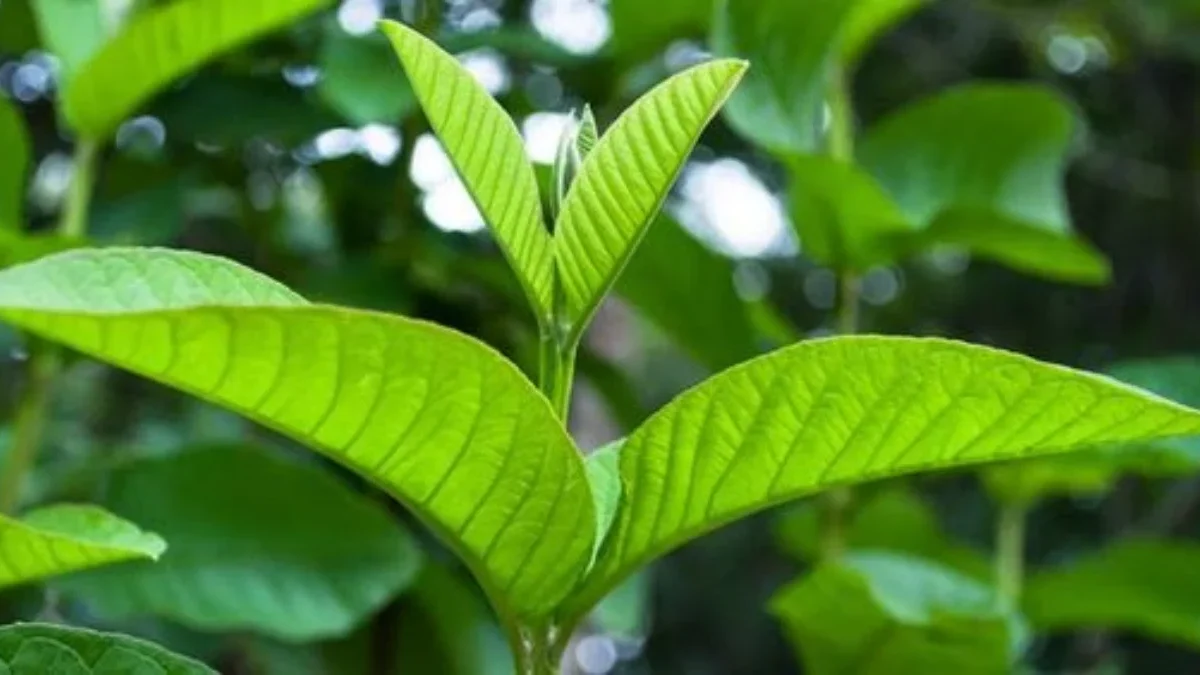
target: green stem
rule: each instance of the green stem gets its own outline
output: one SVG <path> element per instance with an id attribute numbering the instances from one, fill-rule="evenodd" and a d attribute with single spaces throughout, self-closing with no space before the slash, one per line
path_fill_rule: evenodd
<path id="1" fill-rule="evenodd" d="M 564 341 L 551 332 L 543 331 L 539 344 L 540 359 L 539 378 L 539 388 L 551 403 L 557 417 L 566 425 L 568 419 L 577 350 L 577 343 L 573 341 Z"/>
<path id="2" fill-rule="evenodd" d="M 1000 601 L 1005 606 L 1011 608 L 1018 606 L 1022 589 L 1024 570 L 1025 526 L 1028 509 L 1025 504 L 1009 502 L 1001 505 L 997 520 L 995 550 L 995 569 L 997 593 Z"/>
<path id="3" fill-rule="evenodd" d="M 831 158 L 844 162 L 852 162 L 854 158 L 854 130 L 855 122 L 848 75 L 843 69 L 838 69 L 832 76 L 827 96 L 830 115 L 829 131 L 826 141 L 826 152 Z"/>
<path id="4" fill-rule="evenodd" d="M 35 463 L 42 439 L 54 381 L 61 368 L 61 353 L 51 345 L 36 343 L 30 347 L 29 379 L 18 403 L 14 421 L 13 442 L 5 458 L 0 478 L 0 513 L 12 513 L 19 504 L 21 489 L 27 475 Z M 99 146 L 94 142 L 83 140 L 76 145 L 74 171 L 57 229 L 59 234 L 71 238 L 82 238 L 86 233 L 87 216 L 94 182 L 94 166 Z"/>
<path id="5" fill-rule="evenodd" d="M 519 642 L 516 646 L 516 675 L 557 675 L 559 671 L 559 663 L 561 659 L 561 651 L 554 648 L 556 643 L 546 631 L 537 630 L 522 635 L 518 637 Z"/>

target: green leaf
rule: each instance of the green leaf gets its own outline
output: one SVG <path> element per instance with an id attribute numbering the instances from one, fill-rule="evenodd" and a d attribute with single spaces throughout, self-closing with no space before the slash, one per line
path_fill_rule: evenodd
<path id="1" fill-rule="evenodd" d="M 734 285 L 734 261 L 711 250 L 667 216 L 661 214 L 649 229 L 616 286 L 617 293 L 700 363 L 714 371 L 733 365 L 758 353 L 756 331 L 750 321 L 749 314 Z"/>
<path id="2" fill-rule="evenodd" d="M 325 33 L 318 61 L 321 77 L 316 90 L 328 104 L 355 126 L 377 123 L 397 124 L 415 110 L 417 103 L 415 96 L 399 67 L 387 40 L 382 35 L 350 36 L 334 24 Z"/>
<path id="3" fill-rule="evenodd" d="M 29 0 L 43 45 L 59 59 L 64 79 L 69 81 L 75 73 L 104 43 L 118 29 L 123 17 L 115 11 L 117 3 L 100 0 Z"/>
<path id="4" fill-rule="evenodd" d="M 26 173 L 29 161 L 30 143 L 21 115 L 17 108 L 4 97 L 0 97 L 0 148 L 4 149 L 0 157 L 0 232 L 20 230 L 23 222 Z"/>
<path id="5" fill-rule="evenodd" d="M 429 565 L 425 567 L 402 609 L 395 672 L 434 673 L 441 675 L 513 675 L 512 656 L 502 634 L 473 590 L 444 566 Z"/>
<path id="6" fill-rule="evenodd" d="M 167 546 L 156 534 L 143 531 L 133 524 L 94 506 L 63 504 L 35 509 L 19 519 L 0 514 L 0 588 L 99 566 L 140 559 L 157 560 Z"/>
<path id="7" fill-rule="evenodd" d="M 1068 631 L 1088 628 L 1126 630 L 1149 637 L 1194 647 L 1200 645 L 1200 625 L 1196 620 L 1196 607 L 1200 605 L 1200 583 L 1195 572 L 1200 566 L 1200 545 L 1190 542 L 1143 539 L 1120 541 L 1107 549 L 1051 569 L 1039 571 L 1031 576 L 1023 596 L 1023 608 L 1032 625 L 1043 631 Z"/>
<path id="8" fill-rule="evenodd" d="M 941 243 L 961 246 L 1019 269 L 1083 283 L 1101 283 L 1108 279 L 1108 264 L 1096 250 L 1072 234 L 1062 183 L 1065 155 L 1072 133 L 1073 115 L 1059 96 L 1037 86 L 992 84 L 962 86 L 918 102 L 892 115 L 869 130 L 860 147 L 860 160 L 910 220 L 923 228 L 922 248 Z"/>
<path id="9" fill-rule="evenodd" d="M 318 467 L 285 461 L 259 450 L 238 446 L 217 446 L 127 464 L 111 473 L 106 480 L 107 506 L 158 530 L 173 544 L 159 563 L 126 565 L 77 575 L 57 583 L 65 591 L 83 598 L 104 616 L 116 619 L 153 614 L 204 631 L 253 631 L 288 640 L 303 641 L 345 635 L 412 581 L 421 565 L 420 549 L 384 509 L 351 491 Z"/>
<path id="10" fill-rule="evenodd" d="M 217 675 L 216 671 L 195 660 L 173 653 L 155 644 L 125 635 L 47 624 L 22 623 L 0 627 L 0 666 L 7 666 L 13 675 Z"/>
<path id="11" fill-rule="evenodd" d="M 1200 357 L 1180 355 L 1164 357 L 1120 361 L 1106 370 L 1109 375 L 1128 384 L 1145 389 L 1192 407 L 1200 406 Z M 1122 453 L 1124 464 L 1148 476 L 1192 474 L 1200 467 L 1200 436 L 1164 439 L 1150 443 L 1141 443 L 1116 450 Z"/>
<path id="12" fill-rule="evenodd" d="M 1097 445 L 1197 433 L 1200 428 L 1200 413 L 1109 379 L 989 348 L 939 339 L 863 336 L 812 340 L 788 347 L 725 371 L 685 393 L 661 409 L 627 439 L 620 453 L 620 472 L 625 497 L 607 541 L 581 590 L 571 600 L 572 609 L 588 605 L 634 570 L 687 541 L 750 513 L 834 486 L 854 484 L 904 474 L 1064 452 Z"/>
<path id="13" fill-rule="evenodd" d="M 505 111 L 455 58 L 415 31 L 399 23 L 384 20 L 380 27 L 391 41 L 423 110 L 460 176 L 503 249 L 539 319 L 543 322 L 553 315 L 554 263 L 551 236 L 544 224 L 536 177 L 532 165 L 525 154 L 522 138 Z"/>
<path id="14" fill-rule="evenodd" d="M 638 60 L 653 53 L 664 49 L 666 45 L 678 38 L 704 35 L 711 21 L 715 0 L 658 0 L 651 5 L 639 0 L 611 0 L 609 9 L 612 23 L 611 49 L 619 56 L 627 60 Z"/>
<path id="15" fill-rule="evenodd" d="M 1003 675 L 1009 673 L 1023 643 L 1024 631 L 1017 617 L 1001 610 L 990 587 L 925 560 L 883 553 L 861 553 L 848 556 L 843 563 L 820 566 L 811 574 L 785 587 L 771 602 L 772 612 L 780 619 L 804 663 L 806 673 L 817 675 L 852 673 L 864 675 L 917 675 L 939 672 Z"/>
<path id="16" fill-rule="evenodd" d="M 670 188 L 702 132 L 745 72 L 747 64 L 734 60 L 715 60 L 692 68 L 668 79 L 633 104 L 600 139 L 572 184 L 555 227 L 555 255 L 567 322 L 572 330 L 581 331 L 626 264 L 660 208 Z"/>
<path id="17" fill-rule="evenodd" d="M 310 304 L 280 285 L 235 263 L 199 254 L 159 249 L 112 249 L 69 252 L 0 272 L 0 317 L 18 327 L 233 410 L 304 443 L 369 478 L 414 511 L 467 562 L 499 610 L 525 618 L 542 616 L 557 604 L 578 579 L 591 553 L 595 523 L 591 496 L 579 455 L 546 401 L 516 367 L 481 342 L 436 325 L 383 314 Z"/>
<path id="18" fill-rule="evenodd" d="M 870 496 L 854 513 L 845 535 L 847 547 L 857 550 L 881 550 L 901 553 L 934 562 L 975 579 L 990 581 L 993 575 L 992 565 L 979 551 L 955 541 L 946 533 L 930 505 L 913 491 L 900 488 L 890 488 Z M 785 513 L 776 523 L 776 537 L 783 549 L 801 560 L 814 561 L 819 558 L 819 512 L 811 503 Z"/>
<path id="19" fill-rule="evenodd" d="M 103 140 L 128 116 L 175 79 L 190 72 L 222 53 L 278 29 L 315 10 L 330 4 L 331 0 L 261 0 L 251 3 L 240 0 L 176 0 L 167 4 L 152 7 L 137 14 L 122 31 L 107 42 L 79 68 L 63 94 L 63 113 L 73 128 L 83 136 Z"/>
<path id="20" fill-rule="evenodd" d="M 63 236 L 53 232 L 30 233 L 5 230 L 0 224 L 0 267 L 6 267 L 40 258 L 55 253 L 86 245 L 86 240 Z"/>
<path id="21" fill-rule="evenodd" d="M 857 0 L 852 2 L 854 8 L 847 17 L 841 37 L 841 58 L 844 63 L 851 64 L 857 62 L 862 55 L 881 34 L 926 4 L 931 0 Z"/>
<path id="22" fill-rule="evenodd" d="M 621 441 L 616 441 L 593 451 L 585 460 L 585 467 L 590 489 L 594 499 L 594 510 L 596 517 L 596 531 L 594 556 L 598 552 L 614 521 L 622 499 L 622 488 L 620 480 L 619 467 Z"/>

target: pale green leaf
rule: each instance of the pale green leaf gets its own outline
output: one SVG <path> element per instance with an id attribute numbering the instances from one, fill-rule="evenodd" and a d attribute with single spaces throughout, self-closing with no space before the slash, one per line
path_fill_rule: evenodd
<path id="1" fill-rule="evenodd" d="M 1110 376 L 1134 386 L 1140 387 L 1192 407 L 1200 407 L 1200 357 L 1182 355 L 1121 361 L 1106 370 Z M 1118 450 L 1126 455 L 1123 460 L 1127 466 L 1134 467 L 1143 475 L 1175 475 L 1192 473 L 1200 469 L 1200 437 L 1192 436 L 1139 444 Z"/>
<path id="2" fill-rule="evenodd" d="M 205 631 L 252 631 L 299 642 L 344 635 L 371 615 L 415 578 L 421 559 L 420 549 L 382 507 L 347 489 L 321 468 L 286 461 L 250 447 L 217 446 L 127 464 L 110 473 L 106 480 L 107 506 L 161 532 L 173 544 L 161 561 L 153 564 L 131 564 L 88 572 L 58 581 L 57 586 L 89 603 L 99 614 L 113 619 L 154 615 Z"/>
<path id="3" fill-rule="evenodd" d="M 758 354 L 756 333 L 748 312 L 734 285 L 734 262 L 710 249 L 688 233 L 673 219 L 661 214 L 645 236 L 616 285 L 616 293 L 702 365 L 716 371 Z"/>
<path id="4" fill-rule="evenodd" d="M 1109 629 L 1130 631 L 1148 637 L 1191 646 L 1200 646 L 1200 624 L 1196 620 L 1200 599 L 1200 580 L 1195 573 L 1200 567 L 1200 545 L 1190 542 L 1147 539 L 1133 539 L 1114 544 L 1110 548 L 1032 575 L 1023 594 L 1023 608 L 1034 628 L 1051 632 L 1087 629 Z"/>
<path id="5" fill-rule="evenodd" d="M 8 99 L 0 95 L 0 146 L 3 150 L 0 154 L 0 232 L 12 231 L 21 229 L 23 220 L 26 174 L 29 161 L 30 143 L 20 112 Z"/>
<path id="6" fill-rule="evenodd" d="M 233 410 L 304 443 L 361 473 L 408 506 L 466 560 L 495 604 L 503 611 L 529 618 L 550 611 L 574 584 L 591 554 L 595 518 L 581 459 L 547 402 L 517 368 L 487 346 L 465 335 L 428 323 L 383 314 L 309 304 L 280 285 L 235 263 L 194 253 L 116 248 L 69 252 L 0 272 L 0 318 L 31 332 Z"/>
<path id="7" fill-rule="evenodd" d="M 195 660 L 174 653 L 147 641 L 124 635 L 49 624 L 21 623 L 0 627 L 0 666 L 8 666 L 12 675 L 216 675 L 216 671 Z"/>
<path id="8" fill-rule="evenodd" d="M 29 0 L 43 45 L 59 60 L 63 76 L 67 81 L 90 58 L 119 27 L 124 17 L 113 0 Z"/>
<path id="9" fill-rule="evenodd" d="M 585 606 L 642 565 L 693 538 L 755 511 L 824 489 L 903 474 L 1065 452 L 1101 444 L 1193 434 L 1200 430 L 1200 413 L 1102 376 L 1043 363 L 1017 354 L 940 339 L 863 336 L 812 340 L 788 347 L 727 370 L 676 398 L 629 436 L 619 454 L 624 498 L 611 533 L 573 606 Z"/>
<path id="10" fill-rule="evenodd" d="M 0 587 L 6 587 L 104 565 L 142 559 L 157 560 L 167 545 L 155 534 L 142 531 L 135 525 L 97 507 L 71 504 L 63 504 L 38 508 L 19 519 L 0 515 Z"/>
<path id="11" fill-rule="evenodd" d="M 505 111 L 455 58 L 415 31 L 400 23 L 385 21 L 380 26 L 391 41 L 420 104 L 460 176 L 493 232 L 515 272 L 539 319 L 544 321 L 553 315 L 554 263 L 551 236 L 544 223 L 536 178 L 532 165 L 525 154 L 522 138 Z"/>
<path id="12" fill-rule="evenodd" d="M 594 500 L 596 523 L 595 551 L 598 552 L 613 523 L 620 505 L 622 496 L 619 468 L 621 441 L 616 441 L 595 450 L 586 457 L 585 466 L 590 487 Z"/>
<path id="13" fill-rule="evenodd" d="M 373 33 L 365 36 L 351 36 L 334 23 L 326 31 L 318 61 L 321 77 L 316 90 L 326 102 L 356 127 L 374 123 L 397 124 L 416 108 L 417 102 L 414 94 L 403 74 L 387 41 L 382 35 Z"/>
<path id="14" fill-rule="evenodd" d="M 734 60 L 715 60 L 692 68 L 668 79 L 633 104 L 599 140 L 572 184 L 555 228 L 555 255 L 567 322 L 573 330 L 581 331 L 604 296 L 619 275 L 660 208 L 670 188 L 702 132 L 745 72 L 747 64 Z"/>
<path id="15" fill-rule="evenodd" d="M 331 0 L 259 0 L 253 3 L 242 0 L 175 0 L 167 4 L 155 6 L 138 13 L 120 32 L 107 42 L 78 69 L 63 94 L 63 113 L 72 127 L 83 136 L 103 140 L 128 116 L 175 79 L 190 72 L 222 53 L 282 27 L 317 9 L 330 4 Z"/>
<path id="16" fill-rule="evenodd" d="M 824 565 L 780 591 L 771 602 L 771 609 L 781 622 L 805 665 L 805 672 L 815 675 L 923 675 L 937 672 L 985 675 L 1009 674 L 1023 644 L 1024 630 L 1017 617 L 1002 610 L 990 587 L 930 562 L 906 556 L 881 553 L 857 553 L 838 564 Z"/>

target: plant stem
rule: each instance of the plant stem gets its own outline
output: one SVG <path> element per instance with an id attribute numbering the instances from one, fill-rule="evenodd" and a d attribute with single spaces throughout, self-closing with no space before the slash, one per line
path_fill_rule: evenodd
<path id="1" fill-rule="evenodd" d="M 21 489 L 27 475 L 36 462 L 37 455 L 42 439 L 54 381 L 61 368 L 61 355 L 58 349 L 49 344 L 33 343 L 30 348 L 28 383 L 18 402 L 14 422 L 13 442 L 5 458 L 0 478 L 0 513 L 12 513 L 19 504 Z M 98 147 L 93 141 L 80 140 L 75 149 L 75 166 L 57 229 L 58 233 L 66 237 L 77 238 L 84 237 L 94 178 L 94 168 Z"/>
<path id="2" fill-rule="evenodd" d="M 995 558 L 995 569 L 997 593 L 1000 601 L 1006 608 L 1014 608 L 1018 605 L 1022 589 L 1024 569 L 1025 528 L 1028 509 L 1024 503 L 1009 502 L 1001 504 L 996 527 Z"/>
<path id="3" fill-rule="evenodd" d="M 548 331 L 543 331 L 539 344 L 540 359 L 539 376 L 539 388 L 551 403 L 557 417 L 566 425 L 568 419 L 576 357 L 577 345 L 574 341 L 567 342 Z"/>
<path id="4" fill-rule="evenodd" d="M 559 671 L 558 662 L 561 658 L 561 654 L 553 647 L 554 641 L 549 634 L 544 631 L 538 630 L 520 635 L 516 651 L 516 675 L 557 675 Z"/>

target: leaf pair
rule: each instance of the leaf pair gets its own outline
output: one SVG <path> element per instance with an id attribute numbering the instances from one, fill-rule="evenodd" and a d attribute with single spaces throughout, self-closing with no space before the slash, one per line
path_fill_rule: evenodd
<path id="1" fill-rule="evenodd" d="M 517 275 L 541 325 L 578 336 L 628 260 L 656 214 L 699 135 L 738 82 L 747 65 L 735 60 L 715 60 L 676 75 L 634 103 L 595 144 L 566 195 L 553 229 L 546 226 L 533 168 L 525 154 L 521 137 L 507 114 L 453 57 L 410 28 L 395 22 L 382 22 L 381 27 L 391 40 L 425 113 Z"/>

